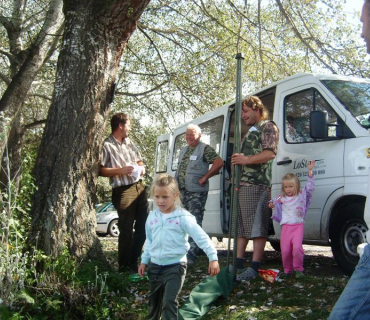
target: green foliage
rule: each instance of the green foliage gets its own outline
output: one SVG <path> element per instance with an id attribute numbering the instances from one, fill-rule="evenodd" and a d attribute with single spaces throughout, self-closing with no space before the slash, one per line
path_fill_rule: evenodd
<path id="1" fill-rule="evenodd" d="M 151 2 L 141 19 L 138 30 L 130 41 L 127 53 L 123 58 L 115 103 L 119 109 L 126 109 L 138 119 L 149 118 L 150 124 L 169 131 L 176 126 L 232 100 L 235 93 L 235 53 L 244 52 L 244 64 L 243 81 L 246 94 L 271 82 L 299 72 L 324 72 L 363 76 L 369 75 L 369 67 L 364 58 L 366 54 L 360 38 L 358 24 L 349 23 L 349 18 L 343 10 L 342 0 L 324 1 L 261 1 L 260 8 L 256 1 L 188 1 L 156 0 Z"/>
<path id="2" fill-rule="evenodd" d="M 99 261 L 90 261 L 84 262 L 80 265 L 75 264 L 66 251 L 54 261 L 40 253 L 36 253 L 33 258 L 35 262 L 41 262 L 46 265 L 42 272 L 37 272 L 35 268 L 31 267 L 35 273 L 29 284 L 29 290 L 21 290 L 18 294 L 11 313 L 7 308 L 0 308 L 0 318 L 6 315 L 15 319 L 19 316 L 25 316 L 29 319 L 41 319 L 47 314 L 48 318 L 52 316 L 57 319 L 81 318 L 88 319 L 105 319 L 109 318 L 128 319 L 138 319 L 130 307 L 135 301 L 135 296 L 130 296 L 128 274 L 122 274 L 109 270 Z"/>
<path id="3" fill-rule="evenodd" d="M 6 304 L 12 306 L 19 291 L 23 290 L 25 286 L 27 264 L 28 260 L 28 253 L 24 252 L 25 244 L 25 229 L 18 219 L 15 213 L 15 199 L 12 198 L 11 188 L 9 188 L 7 193 L 1 193 L 0 198 L 0 278 L 0 296 Z"/>
<path id="4" fill-rule="evenodd" d="M 360 36 L 360 26 L 350 20 L 349 14 L 343 11 L 343 0 L 323 1 L 281 1 L 263 0 L 258 8 L 258 1 L 191 1 L 155 0 L 150 2 L 138 25 L 138 29 L 131 38 L 126 52 L 122 58 L 112 112 L 124 111 L 137 120 L 133 127 L 132 137 L 141 150 L 145 148 L 144 155 L 150 176 L 154 175 L 155 135 L 171 131 L 176 127 L 233 100 L 235 96 L 236 53 L 240 52 L 244 53 L 243 72 L 243 94 L 248 94 L 272 82 L 300 72 L 336 73 L 364 77 L 370 75 L 365 49 Z"/>
<path id="5" fill-rule="evenodd" d="M 4 297 L 4 301 L 7 305 L 11 306 L 18 300 L 24 299 L 29 303 L 29 300 L 25 299 L 25 285 L 29 272 L 28 268 L 29 256 L 27 249 L 26 239 L 29 228 L 30 222 L 29 212 L 31 207 L 31 197 L 35 189 L 34 181 L 30 173 L 26 171 L 23 176 L 22 189 L 17 196 L 17 188 L 12 181 L 8 181 L 8 188 L 1 193 L 0 212 L 0 282 L 3 284 L 0 287 L 0 297 Z M 28 159 L 26 158 L 24 162 L 26 168 Z M 6 176 L 10 177 L 9 169 Z"/>
<path id="6" fill-rule="evenodd" d="M 20 291 L 17 294 L 16 298 L 18 303 L 29 304 L 34 304 L 35 302 L 34 298 L 33 298 L 27 290 L 24 289 Z"/>
<path id="7" fill-rule="evenodd" d="M 43 275 L 38 275 L 37 279 L 42 279 L 46 283 L 52 281 L 57 281 L 62 278 L 63 282 L 69 283 L 73 281 L 75 277 L 76 266 L 77 264 L 76 258 L 72 257 L 71 256 L 66 247 L 64 247 L 62 251 L 58 256 L 57 259 L 53 259 L 52 257 L 44 255 L 40 252 L 37 254 L 35 254 L 34 262 L 34 266 L 37 267 L 37 264 L 42 263 L 44 271 Z M 35 273 L 37 274 L 37 268 Z"/>
<path id="8" fill-rule="evenodd" d="M 111 201 L 111 191 L 112 189 L 109 183 L 109 179 L 105 177 L 98 177 L 96 193 L 97 201 L 97 203 L 101 203 Z"/>

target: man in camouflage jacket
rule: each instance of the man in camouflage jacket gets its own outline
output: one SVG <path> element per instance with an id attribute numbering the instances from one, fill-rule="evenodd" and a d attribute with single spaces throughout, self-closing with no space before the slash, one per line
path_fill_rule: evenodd
<path id="1" fill-rule="evenodd" d="M 271 167 L 272 161 L 276 156 L 279 137 L 279 132 L 276 125 L 273 121 L 267 120 L 267 110 L 258 97 L 254 96 L 249 96 L 244 99 L 242 103 L 242 111 L 241 116 L 246 125 L 250 127 L 243 141 L 241 149 L 241 153 L 234 153 L 231 158 L 232 165 L 241 165 L 242 168 L 239 191 L 239 203 L 237 243 L 237 263 L 236 267 L 238 271 L 237 280 L 251 280 L 257 276 L 261 263 L 268 234 L 268 229 L 271 213 L 268 207 L 268 202 L 270 198 L 271 180 Z M 253 239 L 253 254 L 251 266 L 243 271 L 245 252 L 249 239 Z"/>

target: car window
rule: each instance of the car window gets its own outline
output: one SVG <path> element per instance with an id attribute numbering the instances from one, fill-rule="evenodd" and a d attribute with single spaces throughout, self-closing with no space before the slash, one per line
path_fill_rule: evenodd
<path id="1" fill-rule="evenodd" d="M 96 212 L 99 213 L 109 211 L 111 207 L 112 209 L 113 205 L 113 204 L 109 202 L 110 203 L 104 203 L 100 205 L 96 208 Z"/>

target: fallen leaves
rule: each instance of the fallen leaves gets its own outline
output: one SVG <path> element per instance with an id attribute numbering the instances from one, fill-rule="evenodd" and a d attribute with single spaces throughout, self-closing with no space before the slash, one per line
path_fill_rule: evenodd
<path id="1" fill-rule="evenodd" d="M 331 309 L 349 278 L 339 272 L 333 261 L 332 257 L 319 256 L 320 262 L 313 262 L 308 259 L 304 279 L 297 280 L 293 277 L 272 283 L 267 282 L 260 278 L 240 283 L 227 298 L 216 301 L 202 320 L 241 319 L 253 320 L 262 319 L 299 319 L 303 318 L 318 319 L 327 319 Z M 144 318 L 147 308 L 149 289 L 148 280 L 138 283 L 131 283 L 124 289 L 125 293 L 122 301 L 128 310 L 134 310 L 138 315 L 137 319 Z M 192 289 L 202 281 L 207 275 L 208 262 L 206 257 L 199 257 L 196 265 L 188 268 L 184 285 L 179 297 L 179 302 L 181 306 L 188 298 Z M 278 252 L 266 252 L 263 264 L 264 268 L 281 268 L 281 258 Z M 226 257 L 220 254 L 220 266 L 226 265 Z"/>

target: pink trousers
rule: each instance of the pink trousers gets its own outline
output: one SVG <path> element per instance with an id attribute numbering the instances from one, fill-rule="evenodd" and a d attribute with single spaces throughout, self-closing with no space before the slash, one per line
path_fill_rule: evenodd
<path id="1" fill-rule="evenodd" d="M 290 273 L 297 270 L 302 271 L 304 270 L 303 266 L 304 252 L 302 244 L 303 240 L 304 226 L 303 222 L 298 224 L 292 224 L 294 225 L 284 224 L 282 227 L 281 234 L 280 243 L 284 273 Z"/>

